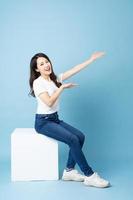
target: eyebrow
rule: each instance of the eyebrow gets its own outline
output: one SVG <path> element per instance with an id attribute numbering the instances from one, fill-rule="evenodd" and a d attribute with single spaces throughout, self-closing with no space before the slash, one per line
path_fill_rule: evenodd
<path id="1" fill-rule="evenodd" d="M 45 62 L 41 61 L 40 64 L 43 64 Z M 48 60 L 45 61 L 48 62 Z"/>

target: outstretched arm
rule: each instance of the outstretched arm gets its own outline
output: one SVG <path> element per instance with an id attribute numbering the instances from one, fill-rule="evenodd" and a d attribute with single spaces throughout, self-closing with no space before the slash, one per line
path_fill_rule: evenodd
<path id="1" fill-rule="evenodd" d="M 75 66 L 69 70 L 63 73 L 62 75 L 62 79 L 63 81 L 69 78 L 80 71 L 86 67 L 90 64 L 97 59 L 101 57 L 106 53 L 103 52 L 95 52 L 97 53 L 93 53 L 90 58 L 82 63 Z"/>

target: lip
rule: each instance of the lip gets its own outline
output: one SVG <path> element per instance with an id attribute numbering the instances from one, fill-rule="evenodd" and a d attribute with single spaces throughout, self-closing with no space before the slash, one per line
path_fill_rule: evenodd
<path id="1" fill-rule="evenodd" d="M 44 70 L 46 71 L 50 71 L 50 68 L 46 69 Z"/>

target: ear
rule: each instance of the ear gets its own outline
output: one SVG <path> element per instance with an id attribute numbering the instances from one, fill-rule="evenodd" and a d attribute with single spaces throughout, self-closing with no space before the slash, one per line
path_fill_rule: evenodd
<path id="1" fill-rule="evenodd" d="M 35 71 L 39 72 L 38 68 L 37 70 L 36 68 Z"/>

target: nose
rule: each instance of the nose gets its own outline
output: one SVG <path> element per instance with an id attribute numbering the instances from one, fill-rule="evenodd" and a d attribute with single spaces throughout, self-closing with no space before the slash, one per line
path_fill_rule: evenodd
<path id="1" fill-rule="evenodd" d="M 50 69 L 50 68 L 49 64 L 46 64 L 44 68 L 46 70 Z"/>
<path id="2" fill-rule="evenodd" d="M 48 67 L 49 66 L 48 62 L 45 66 Z"/>

